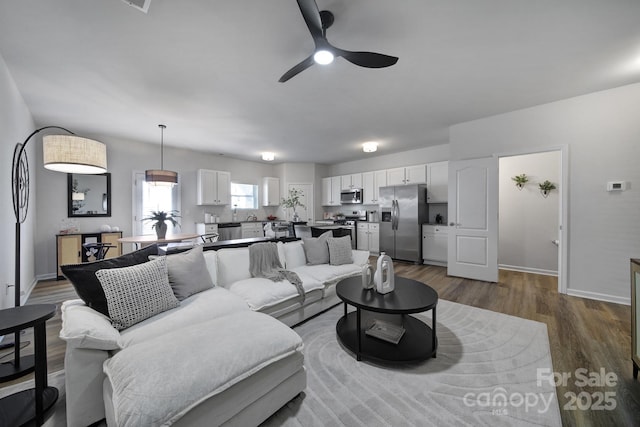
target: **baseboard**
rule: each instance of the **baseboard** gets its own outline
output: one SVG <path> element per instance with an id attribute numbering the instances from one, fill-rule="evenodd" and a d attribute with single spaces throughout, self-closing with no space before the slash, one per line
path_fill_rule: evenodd
<path id="1" fill-rule="evenodd" d="M 558 277 L 558 272 L 553 270 L 549 270 L 533 268 L 517 266 L 515 266 L 500 264 L 498 269 L 521 272 L 537 274 L 551 276 Z"/>
<path id="2" fill-rule="evenodd" d="M 21 299 L 21 305 L 24 305 L 27 301 L 31 293 L 35 287 L 38 282 L 39 281 L 36 277 L 28 287 L 27 289 L 21 290 L 21 296 L 20 301 Z"/>
<path id="3" fill-rule="evenodd" d="M 48 280 L 57 279 L 57 277 L 56 273 L 47 273 L 45 274 L 37 275 L 36 278 L 39 281 L 44 280 Z"/>
<path id="4" fill-rule="evenodd" d="M 577 290 L 573 289 L 567 289 L 567 295 L 608 302 L 620 304 L 625 305 L 631 305 L 631 299 L 627 297 L 619 297 L 611 295 L 588 291 Z"/>
<path id="5" fill-rule="evenodd" d="M 447 262 L 442 262 L 438 261 L 428 260 L 423 259 L 423 264 L 426 265 L 432 265 L 444 267 L 447 267 Z"/>

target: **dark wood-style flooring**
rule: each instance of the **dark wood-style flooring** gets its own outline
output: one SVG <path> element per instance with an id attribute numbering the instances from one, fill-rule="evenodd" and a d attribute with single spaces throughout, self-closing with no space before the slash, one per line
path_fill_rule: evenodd
<path id="1" fill-rule="evenodd" d="M 632 375 L 630 327 L 631 315 L 629 306 L 590 300 L 557 294 L 557 278 L 527 273 L 500 271 L 499 283 L 489 283 L 446 276 L 446 268 L 395 262 L 396 274 L 425 282 L 436 289 L 442 299 L 542 322 L 547 324 L 554 370 L 558 373 L 572 373 L 567 385 L 558 385 L 557 390 L 563 425 L 570 426 L 640 426 L 640 381 L 634 380 Z M 54 303 L 58 305 L 57 315 L 47 322 L 49 373 L 63 369 L 65 344 L 58 336 L 61 324 L 59 307 L 62 301 L 76 297 L 72 287 L 67 281 L 41 281 L 33 291 L 28 303 Z M 576 385 L 575 372 L 581 368 L 594 372 L 614 373 L 616 377 L 615 386 L 590 386 L 580 387 Z M 587 400 L 595 402 L 601 393 L 609 392 L 615 401 L 615 410 L 564 409 L 566 406 L 589 407 Z M 10 360 L 10 350 L 0 351 L 0 361 Z M 23 335 L 22 340 L 32 342 L 31 330 Z M 581 396 L 582 402 L 572 402 L 571 394 Z M 27 353 L 33 352 L 31 343 L 23 351 Z M 11 383 L 4 383 L 0 387 L 4 387 Z M 16 381 L 25 381 L 26 377 Z"/>

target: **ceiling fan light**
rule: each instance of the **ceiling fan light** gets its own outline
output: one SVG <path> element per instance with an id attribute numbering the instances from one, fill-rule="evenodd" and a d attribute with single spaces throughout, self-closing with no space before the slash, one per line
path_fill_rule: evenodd
<path id="1" fill-rule="evenodd" d="M 376 142 L 364 142 L 362 148 L 364 153 L 372 153 L 377 151 L 378 143 Z"/>
<path id="2" fill-rule="evenodd" d="M 326 65 L 332 63 L 334 59 L 334 54 L 327 50 L 318 50 L 314 55 L 314 60 L 317 64 Z"/>
<path id="3" fill-rule="evenodd" d="M 262 155 L 262 160 L 267 161 L 273 161 L 275 158 L 275 154 L 272 152 L 263 152 Z"/>

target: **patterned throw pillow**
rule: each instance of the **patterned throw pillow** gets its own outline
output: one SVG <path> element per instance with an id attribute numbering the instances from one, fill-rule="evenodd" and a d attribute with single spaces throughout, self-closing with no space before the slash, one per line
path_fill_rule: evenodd
<path id="1" fill-rule="evenodd" d="M 327 240 L 327 246 L 328 244 L 330 263 L 332 265 L 340 265 L 353 263 L 351 240 L 351 236 L 342 236 L 344 237 L 334 238 L 332 237 Z"/>
<path id="2" fill-rule="evenodd" d="M 174 295 L 169 283 L 167 266 L 165 257 L 161 257 L 152 261 L 128 267 L 100 270 L 95 273 L 104 291 L 112 324 L 117 330 L 122 330 L 164 311 L 177 307 L 179 302 Z"/>

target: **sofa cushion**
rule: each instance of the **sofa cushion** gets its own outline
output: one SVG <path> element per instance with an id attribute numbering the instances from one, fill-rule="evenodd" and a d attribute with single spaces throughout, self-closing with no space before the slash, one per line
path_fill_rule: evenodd
<path id="1" fill-rule="evenodd" d="M 104 363 L 104 370 L 112 390 L 113 413 L 117 426 L 171 425 L 198 404 L 210 397 L 218 394 L 275 362 L 295 353 L 302 348 L 302 340 L 294 331 L 279 321 L 265 314 L 246 311 L 210 320 L 195 328 L 169 331 L 161 336 L 121 350 Z M 170 373 L 170 375 L 158 375 L 158 373 Z M 214 331 L 216 339 L 211 339 Z"/>
<path id="2" fill-rule="evenodd" d="M 203 251 L 203 256 L 209 274 L 213 285 L 217 287 L 217 270 L 218 272 L 217 263 L 217 251 L 213 250 L 209 250 L 207 251 Z"/>
<path id="3" fill-rule="evenodd" d="M 284 244 L 284 252 L 286 261 L 284 268 L 291 270 L 297 267 L 301 266 L 306 265 L 306 258 L 303 247 L 302 241 L 296 241 Z"/>
<path id="4" fill-rule="evenodd" d="M 246 279 L 251 277 L 250 270 L 250 265 L 249 250 L 247 246 L 243 248 L 237 248 L 221 249 L 217 251 L 218 263 L 217 262 L 218 272 L 218 286 L 226 287 L 239 280 Z"/>
<path id="5" fill-rule="evenodd" d="M 297 273 L 302 277 L 310 277 L 326 285 L 332 284 L 347 277 L 361 274 L 362 267 L 356 264 L 347 264 L 335 266 L 327 264 L 321 265 L 307 265 L 294 268 L 293 271 Z"/>
<path id="6" fill-rule="evenodd" d="M 338 265 L 349 264 L 353 263 L 352 251 L 351 244 L 351 236 L 344 236 L 337 238 L 330 237 L 327 241 L 328 250 L 329 254 L 329 263 L 332 265 Z"/>
<path id="7" fill-rule="evenodd" d="M 113 327 L 109 318 L 103 314 L 96 311 L 87 306 L 83 301 L 79 299 L 64 301 L 61 307 L 62 327 L 59 335 L 70 347 L 104 350 L 116 350 L 122 348 L 121 336 L 118 330 Z"/>
<path id="8" fill-rule="evenodd" d="M 198 245 L 186 252 L 166 256 L 166 260 L 168 271 L 169 282 L 174 294 L 178 300 L 183 300 L 191 295 L 213 287 L 214 286 L 203 255 L 202 245 Z"/>
<path id="9" fill-rule="evenodd" d="M 116 258 L 112 258 L 88 263 L 63 265 L 60 267 L 65 277 L 70 281 L 79 297 L 90 307 L 103 314 L 109 316 L 106 298 L 101 285 L 95 274 L 96 271 L 100 270 L 125 267 L 147 262 L 149 256 L 157 254 L 157 245 L 152 245 L 136 251 L 126 254 Z"/>
<path id="10" fill-rule="evenodd" d="M 303 238 L 303 248 L 305 253 L 307 264 L 314 265 L 329 263 L 329 249 L 327 243 L 327 241 L 333 233 L 328 231 L 316 238 Z"/>
<path id="11" fill-rule="evenodd" d="M 139 343 L 178 329 L 198 327 L 197 325 L 215 318 L 222 317 L 232 313 L 236 313 L 250 310 L 246 302 L 239 296 L 222 287 L 215 287 L 205 291 L 195 294 L 180 302 L 180 309 L 163 312 L 141 322 L 121 332 L 121 344 L 125 347 Z"/>
<path id="12" fill-rule="evenodd" d="M 161 257 L 155 260 L 145 263 L 127 267 L 99 270 L 95 274 L 103 288 L 106 298 L 112 324 L 119 330 L 125 329 L 141 321 L 167 310 L 177 307 L 179 304 L 169 284 L 166 257 Z"/>
<path id="13" fill-rule="evenodd" d="M 256 277 L 235 282 L 229 288 L 230 291 L 244 299 L 252 310 L 257 311 L 273 306 L 289 299 L 297 297 L 299 294 L 296 286 L 286 280 L 275 282 L 269 279 Z M 325 285 L 311 277 L 303 275 L 299 277 L 303 281 L 302 286 L 306 293 L 316 289 L 323 289 Z"/>

